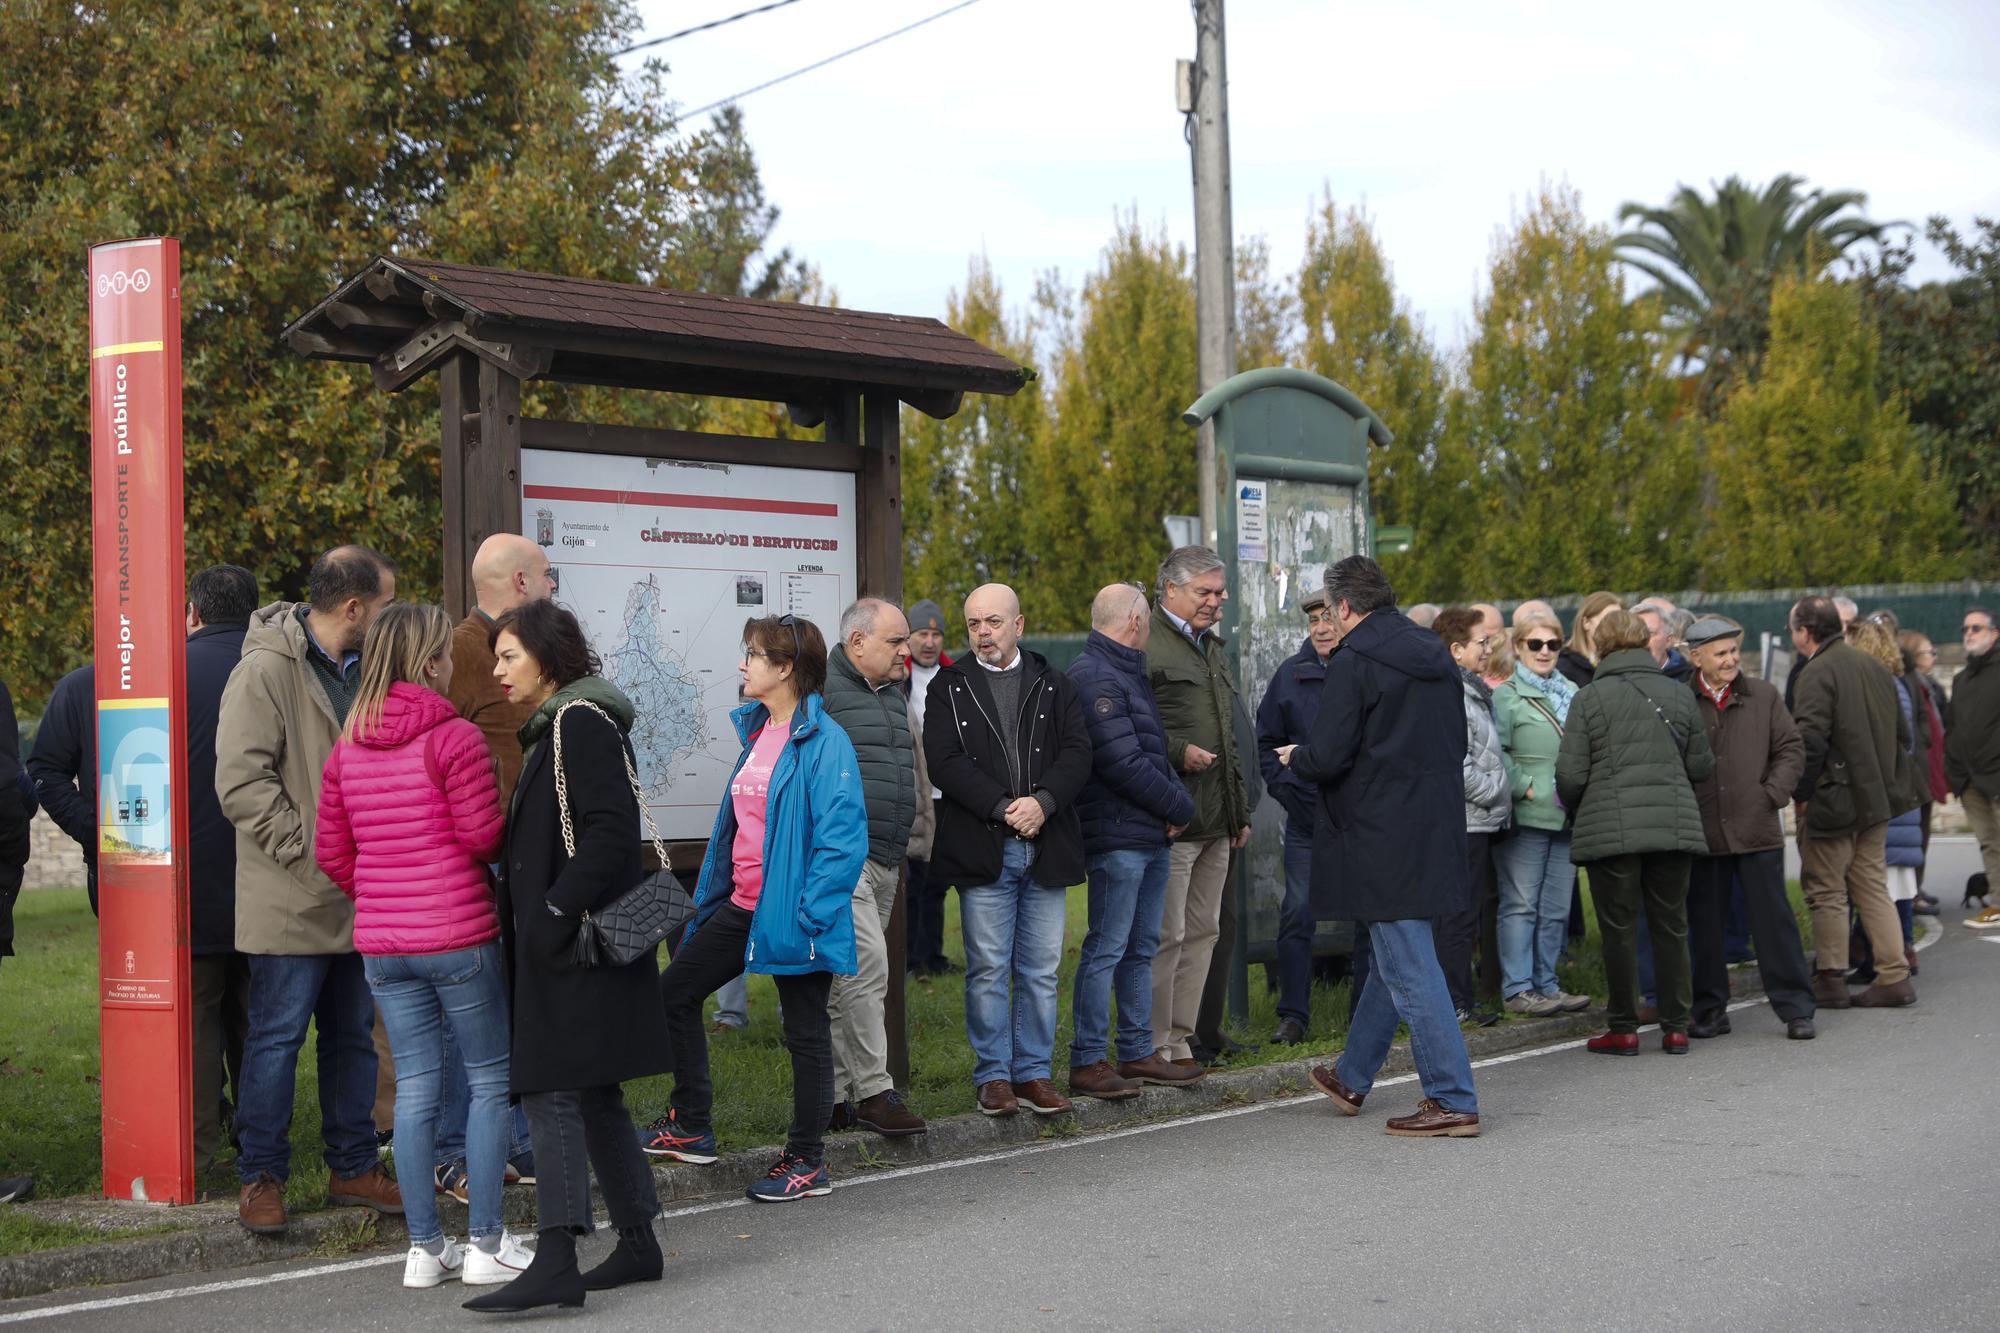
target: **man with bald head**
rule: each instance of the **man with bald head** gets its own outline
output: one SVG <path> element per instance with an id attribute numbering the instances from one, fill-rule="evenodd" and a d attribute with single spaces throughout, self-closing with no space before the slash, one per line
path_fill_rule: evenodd
<path id="1" fill-rule="evenodd" d="M 453 666 L 448 697 L 461 716 L 479 727 L 496 762 L 503 808 L 509 801 L 522 766 L 523 752 L 517 733 L 533 709 L 510 701 L 494 676 L 495 657 L 489 641 L 491 624 L 501 615 L 528 602 L 550 597 L 555 589 L 545 549 L 523 535 L 497 532 L 482 543 L 472 561 L 471 574 L 476 606 L 453 630 L 451 645 Z"/>
<path id="2" fill-rule="evenodd" d="M 942 793 L 929 872 L 936 882 L 959 887 L 966 957 L 966 1025 L 974 1056 L 979 1110 L 988 1116 L 1012 1116 L 1024 1106 L 1036 1114 L 1053 1115 L 1072 1108 L 1050 1079 L 1058 1009 L 1057 974 L 1062 955 L 1067 887 L 1084 879 L 1087 872 L 1076 802 L 1091 774 L 1092 748 L 1072 681 L 1038 654 L 1019 648 L 1025 624 L 1015 592 L 1002 584 L 986 584 L 967 597 L 964 610 L 972 657 L 939 669 L 927 692 L 923 741 L 932 782 Z"/>
<path id="3" fill-rule="evenodd" d="M 1092 604 L 1092 629 L 1081 655 L 1069 668 L 1093 747 L 1092 775 L 1077 802 L 1088 868 L 1088 926 L 1074 982 L 1070 1093 L 1114 1101 L 1139 1096 L 1142 1083 L 1179 1087 L 1202 1078 L 1207 1071 L 1174 1065 L 1154 1049 L 1152 1027 L 1152 963 L 1158 944 L 1170 863 L 1168 841 L 1192 819 L 1195 803 L 1170 763 L 1164 727 L 1147 678 L 1145 649 L 1151 632 L 1150 608 L 1141 588 L 1121 582 L 1102 589 Z M 1109 1062 L 1113 989 L 1117 998 L 1117 1068 Z"/>

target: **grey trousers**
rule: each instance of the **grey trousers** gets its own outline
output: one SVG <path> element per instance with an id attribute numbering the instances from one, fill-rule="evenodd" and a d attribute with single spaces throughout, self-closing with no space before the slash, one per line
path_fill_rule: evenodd
<path id="1" fill-rule="evenodd" d="M 593 1227 L 589 1172 L 594 1167 L 612 1225 L 620 1229 L 647 1225 L 661 1210 L 648 1160 L 640 1146 L 618 1084 L 589 1089 L 523 1094 L 521 1100 L 528 1119 L 535 1154 L 538 1228 L 565 1227 L 575 1234 L 587 1234 Z"/>

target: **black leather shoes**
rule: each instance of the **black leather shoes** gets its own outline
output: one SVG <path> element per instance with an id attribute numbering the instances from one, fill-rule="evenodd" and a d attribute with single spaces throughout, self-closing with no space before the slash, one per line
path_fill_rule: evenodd
<path id="1" fill-rule="evenodd" d="M 1816 1027 L 1813 1019 L 1808 1017 L 1801 1017 L 1788 1020 L 1785 1033 L 1790 1040 L 1813 1040 L 1816 1036 Z"/>
<path id="2" fill-rule="evenodd" d="M 1290 1017 L 1282 1019 L 1271 1039 L 1274 1044 L 1287 1045 L 1302 1043 L 1306 1039 L 1307 1031 L 1304 1025 Z"/>
<path id="3" fill-rule="evenodd" d="M 1690 1023 L 1687 1035 L 1693 1038 L 1704 1039 L 1728 1035 L 1732 1030 L 1730 1019 L 1726 1013 L 1718 1015 L 1711 1019 L 1697 1020 Z"/>

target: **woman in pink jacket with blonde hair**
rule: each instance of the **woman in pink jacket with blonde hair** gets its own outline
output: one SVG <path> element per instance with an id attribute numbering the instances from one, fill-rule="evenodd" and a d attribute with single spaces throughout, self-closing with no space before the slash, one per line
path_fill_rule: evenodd
<path id="1" fill-rule="evenodd" d="M 355 902 L 353 938 L 388 1033 L 396 1067 L 395 1155 L 398 1162 L 427 1166 L 433 1161 L 446 1027 L 465 1063 L 471 1095 L 466 1135 L 470 1246 L 462 1248 L 443 1233 L 431 1188 L 406 1189 L 403 1202 L 411 1241 L 403 1284 L 426 1289 L 456 1276 L 468 1284 L 506 1283 L 526 1267 L 533 1255 L 503 1228 L 501 1191 L 512 1126 L 508 1104 L 510 1038 L 500 924 L 488 867 L 502 845 L 505 821 L 492 758 L 480 731 L 449 703 L 451 618 L 435 604 L 393 603 L 377 615 L 364 643 L 358 687 L 344 732 L 324 767 L 315 844 L 318 864 Z"/>

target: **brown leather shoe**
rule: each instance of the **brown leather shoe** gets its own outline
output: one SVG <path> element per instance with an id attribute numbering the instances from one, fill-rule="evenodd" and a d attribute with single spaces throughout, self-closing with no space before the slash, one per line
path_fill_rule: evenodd
<path id="1" fill-rule="evenodd" d="M 337 1206 L 365 1206 L 383 1214 L 401 1215 L 405 1211 L 398 1184 L 379 1163 L 372 1163 L 365 1171 L 351 1177 L 329 1176 L 328 1203 Z"/>
<path id="2" fill-rule="evenodd" d="M 1208 1071 L 1191 1061 L 1185 1065 L 1178 1061 L 1170 1061 L 1155 1051 L 1137 1060 L 1121 1061 L 1117 1071 L 1120 1076 L 1145 1084 L 1168 1087 L 1188 1087 L 1202 1080 Z"/>
<path id="3" fill-rule="evenodd" d="M 1350 1090 L 1337 1078 L 1333 1065 L 1314 1066 L 1309 1072 L 1309 1077 L 1318 1088 L 1335 1102 L 1337 1108 L 1344 1114 L 1350 1116 L 1359 1115 L 1366 1094 L 1357 1094 Z"/>
<path id="4" fill-rule="evenodd" d="M 1019 1103 L 1008 1080 L 991 1080 L 981 1085 L 978 1092 L 978 1110 L 988 1117 L 1007 1117 L 1016 1114 L 1019 1109 Z"/>
<path id="5" fill-rule="evenodd" d="M 1046 1077 L 1022 1082 L 1012 1083 L 1011 1089 L 1021 1106 L 1039 1115 L 1054 1115 L 1072 1111 L 1074 1106 L 1067 1097 L 1063 1096 Z"/>
<path id="6" fill-rule="evenodd" d="M 1109 1101 L 1125 1100 L 1140 1096 L 1142 1089 L 1138 1082 L 1121 1076 L 1106 1060 L 1101 1059 L 1089 1065 L 1071 1067 L 1067 1076 L 1070 1096 L 1086 1096 Z"/>
<path id="7" fill-rule="evenodd" d="M 1895 983 L 1885 984 L 1879 982 L 1852 996 L 1850 1002 L 1853 1007 L 1902 1007 L 1915 1004 L 1917 997 L 1912 984 L 1907 979 Z"/>
<path id="8" fill-rule="evenodd" d="M 242 1188 L 239 1203 L 239 1221 L 246 1230 L 259 1235 L 280 1235 L 286 1231 L 288 1222 L 284 1199 L 284 1186 L 272 1176 L 264 1174 Z"/>
<path id="9" fill-rule="evenodd" d="M 1848 1008 L 1852 1002 L 1842 972 L 1838 970 L 1819 970 L 1814 973 L 1813 988 L 1816 1007 L 1837 1009 Z"/>
<path id="10" fill-rule="evenodd" d="M 1421 1101 L 1416 1112 L 1408 1116 L 1392 1118 L 1387 1121 L 1385 1129 L 1389 1135 L 1407 1137 L 1476 1137 L 1480 1133 L 1477 1114 L 1450 1111 L 1434 1100 L 1427 1098 Z"/>
<path id="11" fill-rule="evenodd" d="M 927 1125 L 923 1118 L 908 1107 L 899 1091 L 891 1088 L 863 1100 L 854 1106 L 851 1119 L 855 1125 L 886 1137 L 907 1137 L 926 1132 Z"/>

